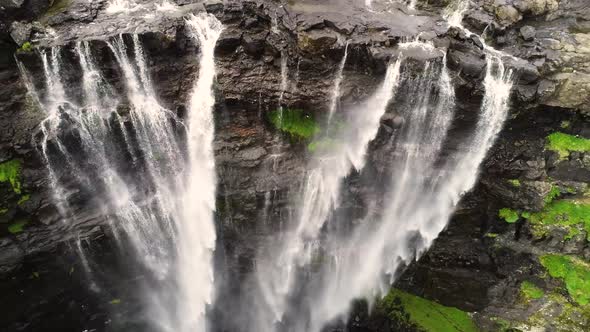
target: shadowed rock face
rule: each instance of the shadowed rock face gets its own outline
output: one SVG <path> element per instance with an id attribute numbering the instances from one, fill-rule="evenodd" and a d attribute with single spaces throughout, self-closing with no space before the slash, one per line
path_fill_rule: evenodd
<path id="1" fill-rule="evenodd" d="M 446 52 L 457 95 L 457 115 L 448 139 L 453 150 L 476 120 L 482 96 L 485 59 L 478 40 L 458 29 L 448 27 L 441 17 L 443 1 L 418 2 L 419 11 L 408 10 L 404 4 L 374 2 L 374 12 L 366 11 L 363 1 L 290 1 L 281 5 L 278 1 L 177 1 L 180 10 L 164 13 L 138 10 L 127 15 L 105 13 L 106 1 L 62 0 L 50 5 L 41 1 L 11 1 L 0 20 L 0 81 L 0 162 L 20 160 L 20 194 L 8 182 L 0 182 L 0 286 L 6 296 L 0 327 L 7 330 L 37 330 L 68 327 L 120 331 L 124 328 L 142 330 L 138 300 L 130 291 L 143 272 L 125 268 L 126 257 L 117 252 L 103 214 L 95 202 L 100 193 L 74 192 L 69 199 L 75 210 L 74 223 L 63 223 L 51 198 L 46 168 L 39 154 L 36 134 L 45 115 L 28 96 L 12 54 L 28 40 L 37 40 L 35 48 L 62 47 L 65 86 L 74 99 L 81 98 L 81 79 L 74 48 L 77 41 L 87 39 L 105 77 L 119 92 L 124 90 L 117 64 L 105 41 L 121 34 L 138 33 L 149 60 L 149 67 L 160 102 L 182 118 L 189 90 L 198 72 L 198 46 L 191 41 L 184 27 L 184 15 L 205 11 L 215 14 L 226 26 L 216 48 L 217 73 L 214 148 L 219 179 L 216 220 L 219 235 L 217 263 L 225 290 L 213 312 L 219 331 L 238 330 L 233 326 L 223 326 L 232 311 L 232 296 L 242 296 L 241 281 L 253 266 L 261 238 L 278 230 L 290 211 L 290 194 L 299 188 L 306 163 L 306 143 L 284 137 L 268 122 L 268 113 L 278 108 L 281 94 L 284 106 L 301 109 L 322 120 L 329 108 L 329 93 L 348 40 L 349 54 L 341 89 L 343 105 L 355 105 L 372 93 L 380 83 L 389 59 L 398 55 L 397 43 L 419 36 Z M 495 318 L 530 323 L 530 317 L 544 302 L 523 305 L 518 296 L 522 280 L 532 280 L 547 291 L 568 295 L 558 280 L 541 280 L 543 270 L 538 257 L 548 252 L 574 255 L 588 260 L 590 255 L 584 235 L 565 241 L 557 229 L 540 237 L 524 218 L 510 225 L 497 216 L 500 208 L 534 212 L 542 211 L 553 185 L 561 189 L 557 199 L 581 196 L 590 180 L 589 152 L 572 152 L 565 159 L 546 149 L 546 137 L 557 131 L 590 138 L 587 115 L 590 95 L 589 27 L 590 9 L 582 0 L 510 0 L 499 2 L 477 0 L 466 14 L 464 24 L 477 34 L 486 29 L 488 43 L 523 60 L 506 62 L 518 72 L 518 81 L 513 90 L 510 118 L 483 166 L 481 178 L 475 189 L 465 197 L 449 226 L 424 258 L 408 267 L 396 286 L 414 294 L 471 312 L 477 311 L 478 324 L 485 330 L 496 331 Z M 374 199 L 363 185 L 365 179 L 387 176 L 389 140 L 403 120 L 391 109 L 383 120 L 377 139 L 373 142 L 366 172 L 347 178 L 350 203 L 343 212 L 361 215 L 369 199 Z M 84 248 L 108 291 L 96 294 L 90 289 L 73 244 L 76 237 L 85 237 Z M 39 53 L 22 49 L 15 56 L 27 69 L 41 98 L 46 93 Z M 372 317 L 358 313 L 349 324 L 351 329 L 382 331 L 382 319 L 403 329 L 378 313 Z M 554 330 L 586 330 L 590 321 L 584 316 L 568 326 L 556 319 Z M 281 92 L 281 57 L 287 56 L 289 88 Z M 20 219 L 27 222 L 22 232 L 11 233 L 7 228 Z M 429 55 L 409 55 L 417 67 Z M 73 182 L 65 173 L 61 180 L 73 188 Z M 54 307 L 64 308 L 56 319 Z M 122 305 L 109 303 L 124 298 Z M 35 17 L 41 23 L 29 23 Z"/>

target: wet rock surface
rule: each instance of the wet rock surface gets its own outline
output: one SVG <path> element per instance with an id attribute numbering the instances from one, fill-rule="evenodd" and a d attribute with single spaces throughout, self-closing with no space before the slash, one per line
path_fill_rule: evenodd
<path id="1" fill-rule="evenodd" d="M 457 95 L 458 111 L 449 142 L 460 140 L 477 118 L 486 63 L 480 40 L 448 26 L 441 17 L 443 3 L 419 1 L 416 13 L 399 3 L 375 3 L 374 13 L 367 11 L 362 1 L 294 1 L 282 4 L 277 1 L 176 1 L 181 6 L 175 11 L 154 13 L 154 7 L 125 14 L 106 14 L 106 2 L 74 0 L 66 2 L 14 1 L 0 2 L 7 9 L 0 21 L 0 79 L 0 163 L 19 160 L 21 189 L 17 193 L 11 184 L 0 181 L 0 287 L 6 290 L 3 305 L 18 304 L 0 319 L 0 331 L 31 331 L 64 328 L 122 331 L 120 324 L 138 328 L 123 315 L 137 315 L 137 308 L 118 303 L 134 303 L 133 295 L 125 292 L 126 285 L 137 285 L 140 272 L 114 268 L 125 282 L 110 281 L 106 296 L 94 296 L 75 247 L 76 238 L 88 239 L 89 253 L 98 266 L 115 266 L 126 257 L 116 257 L 103 214 L 94 202 L 92 193 L 72 192 L 70 198 L 76 212 L 73 220 L 63 220 L 54 205 L 46 171 L 34 137 L 45 114 L 26 93 L 25 83 L 12 54 L 25 66 L 41 98 L 46 88 L 38 51 L 59 46 L 64 57 L 76 63 L 72 50 L 78 41 L 88 40 L 108 80 L 122 92 L 124 88 L 107 42 L 119 34 L 138 33 L 145 48 L 158 97 L 167 108 L 180 114 L 198 69 L 198 46 L 191 42 L 183 23 L 185 15 L 206 11 L 215 14 L 226 26 L 216 48 L 217 74 L 216 136 L 214 145 L 219 179 L 216 220 L 219 235 L 218 255 L 230 272 L 219 278 L 229 286 L 215 312 L 221 323 L 231 310 L 231 296 L 240 296 L 239 280 L 254 267 L 254 259 L 262 238 L 281 228 L 289 213 L 290 194 L 301 185 L 308 155 L 305 142 L 290 139 L 272 127 L 267 115 L 278 108 L 281 94 L 283 106 L 304 109 L 320 121 L 328 110 L 328 92 L 347 42 L 350 48 L 342 86 L 344 105 L 355 105 L 378 87 L 388 61 L 397 54 L 397 43 L 420 36 L 446 51 Z M 518 295 L 523 281 L 531 279 L 547 291 L 568 297 L 559 281 L 544 279 L 539 257 L 550 252 L 589 258 L 588 244 L 583 235 L 567 240 L 556 229 L 539 237 L 525 217 L 511 224 L 497 216 L 502 207 L 528 213 L 542 212 L 554 187 L 560 188 L 556 200 L 583 196 L 590 178 L 590 152 L 572 152 L 565 159 L 547 149 L 547 136 L 557 131 L 590 139 L 588 116 L 590 101 L 590 7 L 582 0 L 477 0 L 466 13 L 464 24 L 476 34 L 486 31 L 486 42 L 518 58 L 504 62 L 516 72 L 509 120 L 483 166 L 479 185 L 465 197 L 447 229 L 423 258 L 407 268 L 396 287 L 449 306 L 475 313 L 482 331 L 498 331 L 498 319 L 514 322 L 514 327 L 539 326 L 549 314 L 532 321 L 537 307 L 550 302 L 548 297 L 524 305 Z M 391 111 L 383 119 L 379 136 L 372 145 L 367 173 L 352 175 L 350 197 L 355 198 L 345 212 L 364 210 L 367 198 L 361 180 L 387 174 L 387 143 L 403 120 Z M 350 324 L 352 330 L 382 331 L 391 319 L 374 314 Z M 551 328 L 556 331 L 585 331 L 590 323 L 583 313 L 571 323 L 556 321 Z M 81 98 L 77 68 L 67 66 L 64 79 L 74 99 Z M 281 57 L 287 57 L 289 88 L 281 90 Z M 9 227 L 22 220 L 23 231 L 11 232 Z M 34 50 L 17 49 L 30 41 Z M 56 316 L 54 307 L 68 307 Z M 220 323 L 219 331 L 232 329 Z M 572 305 L 569 298 L 560 307 Z M 397 330 L 414 330 L 400 325 Z"/>

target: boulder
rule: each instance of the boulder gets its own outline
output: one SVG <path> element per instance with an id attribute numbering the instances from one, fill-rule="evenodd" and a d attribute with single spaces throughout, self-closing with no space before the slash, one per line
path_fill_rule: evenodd
<path id="1" fill-rule="evenodd" d="M 23 0 L 0 0 L 0 7 L 7 8 L 13 8 L 11 9 L 21 8 L 25 1 Z"/>
<path id="2" fill-rule="evenodd" d="M 330 49 L 337 43 L 338 39 L 338 35 L 336 32 L 325 30 L 314 30 L 299 34 L 297 43 L 300 50 L 307 53 L 314 54 L 320 54 Z"/>
<path id="3" fill-rule="evenodd" d="M 552 12 L 558 9 L 559 4 L 558 0 L 518 0 L 514 2 L 514 6 L 522 13 L 529 13 L 534 16 L 538 16 Z"/>
<path id="4" fill-rule="evenodd" d="M 517 9 L 510 5 L 502 5 L 495 8 L 494 12 L 496 16 L 501 23 L 505 25 L 511 25 L 521 20 L 522 16 Z"/>
<path id="5" fill-rule="evenodd" d="M 534 39 L 536 35 L 536 31 L 534 27 L 526 25 L 520 28 L 520 34 L 525 41 L 530 41 Z"/>
<path id="6" fill-rule="evenodd" d="M 32 30 L 32 25 L 28 23 L 16 21 L 17 22 L 13 22 L 10 28 L 10 35 L 14 42 L 20 46 L 22 46 L 25 42 L 29 41 L 31 36 Z"/>

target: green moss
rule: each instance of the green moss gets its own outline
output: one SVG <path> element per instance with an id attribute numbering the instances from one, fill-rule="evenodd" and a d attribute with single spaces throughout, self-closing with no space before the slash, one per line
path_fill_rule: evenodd
<path id="1" fill-rule="evenodd" d="M 115 299 L 114 299 L 109 302 L 111 304 L 116 305 L 121 303 L 121 299 L 117 299 L 119 298 Z"/>
<path id="2" fill-rule="evenodd" d="M 508 321 L 504 319 L 497 317 L 491 317 L 490 320 L 495 323 L 496 323 L 496 327 L 497 331 L 499 331 L 503 332 L 507 331 L 511 328 L 512 324 Z"/>
<path id="3" fill-rule="evenodd" d="M 8 226 L 8 231 L 12 234 L 17 234 L 22 232 L 24 228 L 28 223 L 28 221 L 24 220 L 19 220 L 15 222 Z"/>
<path id="4" fill-rule="evenodd" d="M 521 186 L 521 182 L 517 179 L 511 179 L 507 181 L 509 182 L 508 183 L 512 185 L 514 187 L 519 187 Z"/>
<path id="5" fill-rule="evenodd" d="M 55 0 L 52 5 L 46 12 L 40 20 L 42 23 L 46 23 L 48 19 L 52 17 L 65 11 L 69 6 L 72 0 Z"/>
<path id="6" fill-rule="evenodd" d="M 504 219 L 507 223 L 515 223 L 519 218 L 519 214 L 517 211 L 507 208 L 502 208 L 501 210 L 500 208 L 498 215 L 499 217 Z"/>
<path id="7" fill-rule="evenodd" d="M 320 131 L 320 127 L 312 117 L 305 114 L 302 110 L 292 109 L 286 109 L 280 110 L 280 109 L 269 113 L 269 120 L 275 127 L 277 129 L 290 134 L 293 137 L 300 139 L 308 139 L 312 137 Z"/>
<path id="8" fill-rule="evenodd" d="M 567 158 L 571 152 L 585 152 L 590 151 L 590 139 L 581 138 L 559 132 L 551 133 L 547 138 L 547 143 L 546 148 L 549 150 L 556 151 L 559 155 L 561 159 Z"/>
<path id="9" fill-rule="evenodd" d="M 539 299 L 543 297 L 544 295 L 544 291 L 531 282 L 527 281 L 523 281 L 525 282 L 522 282 L 520 287 L 521 295 L 526 301 L 529 301 L 533 299 Z"/>
<path id="10" fill-rule="evenodd" d="M 5 212 L 8 212 L 8 209 L 0 209 L 0 216 L 7 213 Z"/>
<path id="11" fill-rule="evenodd" d="M 581 305 L 587 305 L 590 301 L 590 266 L 585 262 L 577 258 L 570 256 L 555 254 L 549 254 L 547 255 L 541 256 L 540 260 L 542 265 L 546 268 L 550 276 L 554 278 L 558 278 L 564 281 L 568 293 L 575 302 Z"/>
<path id="12" fill-rule="evenodd" d="M 477 332 L 478 330 L 472 319 L 468 313 L 452 307 L 447 307 L 414 295 L 395 289 L 393 289 L 378 305 L 384 309 L 392 319 L 397 320 L 401 318 L 406 318 L 411 322 L 421 329 L 427 332 Z M 399 313 L 403 310 L 408 316 Z"/>
<path id="13" fill-rule="evenodd" d="M 546 295 L 544 299 L 545 303 L 529 317 L 522 330 L 527 331 L 538 330 L 571 331 L 587 331 L 587 327 L 590 323 L 590 306 L 581 306 L 572 302 L 563 295 L 558 292 L 554 292 Z"/>
<path id="14" fill-rule="evenodd" d="M 28 40 L 27 42 L 23 43 L 20 48 L 18 48 L 17 52 L 31 52 L 33 51 L 33 47 L 31 43 Z"/>
<path id="15" fill-rule="evenodd" d="M 499 236 L 499 234 L 495 233 L 486 233 L 484 236 L 488 238 L 495 238 Z"/>
<path id="16" fill-rule="evenodd" d="M 12 188 L 15 193 L 20 194 L 21 192 L 20 174 L 21 170 L 21 164 L 19 160 L 15 159 L 0 163 L 0 182 L 9 182 Z"/>
<path id="17" fill-rule="evenodd" d="M 570 121 L 565 120 L 561 122 L 560 126 L 562 129 L 566 129 L 569 128 L 571 123 L 570 122 Z"/>
<path id="18" fill-rule="evenodd" d="M 545 196 L 544 201 L 547 204 L 551 203 L 551 202 L 561 194 L 560 190 L 557 186 L 553 185 L 552 186 L 548 194 Z"/>
<path id="19" fill-rule="evenodd" d="M 30 200 L 30 194 L 25 194 L 23 195 L 22 195 L 18 202 L 16 203 L 20 206 L 24 204 L 25 203 Z"/>
<path id="20" fill-rule="evenodd" d="M 578 234 L 582 228 L 587 233 L 587 238 L 590 242 L 590 205 L 586 201 L 570 200 L 558 200 L 546 205 L 542 212 L 533 213 L 527 218 L 532 225 L 533 235 L 540 238 L 546 235 L 551 228 L 556 227 L 560 227 L 565 228 L 568 232 L 565 238 L 567 240 Z"/>

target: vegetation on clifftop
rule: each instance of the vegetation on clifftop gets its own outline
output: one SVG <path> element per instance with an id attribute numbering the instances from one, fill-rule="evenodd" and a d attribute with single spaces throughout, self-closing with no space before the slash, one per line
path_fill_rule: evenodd
<path id="1" fill-rule="evenodd" d="M 420 297 L 395 289 L 393 289 L 378 305 L 380 309 L 386 311 L 392 320 L 406 319 L 425 332 L 477 332 L 478 330 L 472 319 L 468 313 L 452 307 L 447 307 Z"/>
<path id="2" fill-rule="evenodd" d="M 567 158 L 571 152 L 586 152 L 590 151 L 590 139 L 581 138 L 559 132 L 551 133 L 547 138 L 547 143 L 546 148 L 549 150 L 556 151 L 559 155 L 561 159 Z"/>

